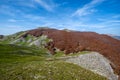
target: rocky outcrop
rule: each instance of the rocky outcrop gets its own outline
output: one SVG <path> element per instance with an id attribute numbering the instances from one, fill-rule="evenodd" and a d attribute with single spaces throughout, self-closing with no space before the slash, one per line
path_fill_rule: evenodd
<path id="1" fill-rule="evenodd" d="M 103 56 L 100 54 L 96 52 L 90 52 L 92 53 L 82 54 L 80 55 L 72 58 L 72 57 L 65 60 L 68 62 L 73 63 L 79 65 L 80 65 L 80 66 L 92 71 L 101 75 L 104 76 L 110 80 L 118 80 L 118 79 L 117 75 L 115 75 L 113 70 L 110 64 L 108 63 L 110 63 L 108 59 L 107 59 Z"/>
<path id="2" fill-rule="evenodd" d="M 37 39 L 33 41 L 30 41 L 32 42 L 28 45 L 30 46 L 34 45 L 38 47 L 45 47 L 47 44 L 48 43 L 52 41 L 51 39 L 48 39 L 46 35 L 43 35 L 41 36 Z"/>
<path id="3" fill-rule="evenodd" d="M 65 52 L 65 54 L 74 53 L 81 51 L 94 51 L 98 52 L 104 56 L 111 61 L 110 62 L 110 63 L 112 67 L 118 75 L 119 73 L 120 75 L 120 41 L 111 37 L 106 35 L 102 35 L 94 32 L 87 32 L 71 31 L 60 30 L 52 29 L 46 29 L 42 28 L 44 29 L 39 29 L 29 30 L 29 31 L 25 33 L 27 34 L 22 35 L 22 37 L 26 37 L 28 35 L 32 35 L 38 37 L 42 35 L 47 35 L 48 37 L 49 38 L 53 40 L 53 41 L 48 43 L 46 47 L 46 48 L 50 50 L 52 54 L 55 54 L 56 48 L 60 50 Z"/>

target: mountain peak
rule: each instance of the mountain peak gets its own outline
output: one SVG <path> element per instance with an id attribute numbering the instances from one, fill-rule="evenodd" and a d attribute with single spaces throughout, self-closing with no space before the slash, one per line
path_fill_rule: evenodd
<path id="1" fill-rule="evenodd" d="M 20 33 L 22 34 L 17 34 L 18 36 L 19 37 L 15 38 L 13 36 L 12 43 L 16 43 L 22 45 L 20 44 L 26 45 L 24 44 L 31 46 L 33 45 L 39 47 L 43 47 L 43 46 L 49 50 L 51 54 L 56 54 L 56 51 L 63 51 L 66 55 L 72 53 L 76 53 L 80 51 L 93 51 L 98 52 L 110 60 L 110 63 L 114 70 L 118 73 L 119 73 L 120 69 L 120 41 L 109 36 L 108 35 L 100 34 L 93 32 L 85 32 L 75 31 L 71 31 L 66 29 L 64 30 L 60 30 L 49 28 L 38 28 L 36 29 L 30 30 Z"/>

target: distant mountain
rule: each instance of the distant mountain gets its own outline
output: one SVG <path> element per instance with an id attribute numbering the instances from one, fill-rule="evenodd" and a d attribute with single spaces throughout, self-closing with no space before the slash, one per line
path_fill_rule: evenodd
<path id="1" fill-rule="evenodd" d="M 40 28 L 36 29 L 25 31 L 20 32 L 12 35 L 6 36 L 5 36 L 3 41 L 0 43 L 5 43 L 12 44 L 28 46 L 43 48 L 47 48 L 50 52 L 51 54 L 55 54 L 59 51 L 61 51 L 65 53 L 66 54 L 77 53 L 81 51 L 93 51 L 98 52 L 107 58 L 107 59 L 111 61 L 109 62 L 112 67 L 116 73 L 120 74 L 120 40 L 118 40 L 107 35 L 100 34 L 93 32 L 85 32 L 66 30 L 61 30 L 46 28 Z"/>
<path id="2" fill-rule="evenodd" d="M 111 34 L 108 34 L 108 36 L 110 36 L 116 39 L 120 40 L 120 36 L 115 35 Z"/>
<path id="3" fill-rule="evenodd" d="M 111 36 L 113 37 L 119 40 L 120 40 L 120 36 Z"/>

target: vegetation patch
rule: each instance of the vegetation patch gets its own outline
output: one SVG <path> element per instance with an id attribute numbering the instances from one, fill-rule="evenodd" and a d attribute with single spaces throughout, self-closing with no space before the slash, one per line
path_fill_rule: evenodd
<path id="1" fill-rule="evenodd" d="M 76 65 L 69 63 L 58 61 L 49 62 L 41 61 L 33 61 L 31 62 L 21 63 L 7 64 L 12 67 L 4 66 L 4 68 L 0 68 L 0 78 L 3 80 L 106 80 L 106 78 L 100 76 L 94 73 L 92 73 L 92 72 L 82 68 Z"/>
<path id="2" fill-rule="evenodd" d="M 107 80 L 106 78 L 94 73 L 90 71 L 80 67 L 80 66 L 70 63 L 68 63 L 63 61 L 55 60 L 51 61 L 45 60 L 47 59 L 51 57 L 51 56 L 48 55 L 46 50 L 34 48 L 33 47 L 19 46 L 8 44 L 0 44 L 0 77 L 1 80 Z"/>

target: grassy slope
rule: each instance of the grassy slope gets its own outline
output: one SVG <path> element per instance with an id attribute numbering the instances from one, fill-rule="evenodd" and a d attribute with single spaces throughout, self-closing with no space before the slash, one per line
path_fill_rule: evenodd
<path id="1" fill-rule="evenodd" d="M 56 61 L 58 60 L 53 61 L 49 61 L 45 60 L 50 56 L 46 56 L 49 54 L 46 54 L 46 50 L 42 49 L 38 50 L 40 49 L 29 47 L 18 46 L 6 44 L 0 44 L 0 79 L 3 80 L 105 80 L 107 79 L 103 77 L 93 73 L 93 72 L 87 70 L 82 68 L 79 66 L 71 63 L 67 63 L 62 61 Z"/>
<path id="2" fill-rule="evenodd" d="M 10 43 L 10 42 L 15 40 L 19 38 L 21 36 L 27 32 L 24 31 L 22 31 L 11 35 L 5 36 L 3 40 L 1 41 L 0 39 L 0 43 L 4 43 L 5 44 Z"/>

